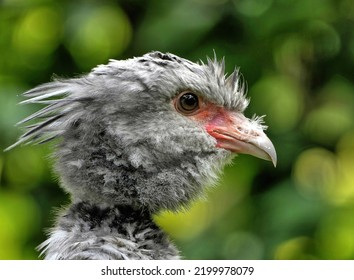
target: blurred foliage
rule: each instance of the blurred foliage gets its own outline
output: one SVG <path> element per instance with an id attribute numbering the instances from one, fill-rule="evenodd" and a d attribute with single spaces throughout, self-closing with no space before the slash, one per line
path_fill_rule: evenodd
<path id="1" fill-rule="evenodd" d="M 35 247 L 46 238 L 43 229 L 52 226 L 54 208 L 67 203 L 69 198 L 61 191 L 51 170 L 50 145 L 17 148 L 6 153 L 1 151 L 15 141 L 20 132 L 14 125 L 18 120 L 39 108 L 15 105 L 22 99 L 18 95 L 25 90 L 49 80 L 53 74 L 68 77 L 87 71 L 98 64 L 106 63 L 109 58 L 123 59 L 153 50 L 168 51 L 195 61 L 213 55 L 213 49 L 220 58 L 225 56 L 229 73 L 237 64 L 247 81 L 251 103 L 245 115 L 266 115 L 268 134 L 276 146 L 279 158 L 276 170 L 269 163 L 247 156 L 239 156 L 233 165 L 227 167 L 218 187 L 209 191 L 207 200 L 197 201 L 186 211 L 179 213 L 163 213 L 156 218 L 157 222 L 167 230 L 187 259 L 354 259 L 354 80 L 354 5 L 352 0 L 170 0 L 158 1 L 137 0 L 105 1 L 3 0 L 0 4 L 0 236 L 0 259 L 38 259 Z"/>

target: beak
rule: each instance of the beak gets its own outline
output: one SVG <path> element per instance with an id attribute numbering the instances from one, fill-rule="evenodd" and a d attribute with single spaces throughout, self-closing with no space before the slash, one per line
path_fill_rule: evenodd
<path id="1" fill-rule="evenodd" d="M 233 153 L 249 154 L 262 159 L 272 161 L 275 168 L 278 160 L 274 146 L 271 141 L 266 135 L 260 125 L 255 121 L 251 121 L 241 114 L 237 113 L 225 113 L 224 117 L 220 119 L 215 123 L 212 122 L 208 124 L 206 128 L 207 132 L 217 140 L 217 147 L 232 151 Z"/>

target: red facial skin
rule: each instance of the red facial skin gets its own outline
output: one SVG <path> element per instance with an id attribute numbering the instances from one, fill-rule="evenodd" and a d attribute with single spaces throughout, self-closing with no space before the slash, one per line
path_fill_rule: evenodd
<path id="1" fill-rule="evenodd" d="M 198 108 L 193 113 L 185 114 L 185 116 L 201 124 L 207 132 L 209 134 L 216 139 L 216 147 L 225 149 L 235 153 L 240 153 L 249 154 L 263 159 L 272 161 L 275 167 L 277 161 L 275 148 L 272 143 L 263 131 L 262 127 L 254 121 L 247 119 L 242 113 L 230 111 L 224 108 L 211 103 L 207 103 L 200 100 Z M 174 101 L 175 106 L 178 101 L 178 96 Z"/>

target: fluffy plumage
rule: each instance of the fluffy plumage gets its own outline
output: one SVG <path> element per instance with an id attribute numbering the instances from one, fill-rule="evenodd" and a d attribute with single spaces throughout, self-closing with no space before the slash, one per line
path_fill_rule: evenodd
<path id="1" fill-rule="evenodd" d="M 55 168 L 60 178 L 61 186 L 72 195 L 72 205 L 62 213 L 48 240 L 41 245 L 47 259 L 178 259 L 177 251 L 165 235 L 151 220 L 151 214 L 163 209 L 175 210 L 202 194 L 204 188 L 216 179 L 221 169 L 233 156 L 230 150 L 218 147 L 217 129 L 209 133 L 204 124 L 175 110 L 173 103 L 179 92 L 188 91 L 196 93 L 214 107 L 241 114 L 248 104 L 237 68 L 228 78 L 224 72 L 224 61 L 210 60 L 206 63 L 197 64 L 171 54 L 153 52 L 140 57 L 121 61 L 111 60 L 109 64 L 96 67 L 87 75 L 77 78 L 63 80 L 59 79 L 26 91 L 24 104 L 35 103 L 46 104 L 44 108 L 23 120 L 20 124 L 29 123 L 26 131 L 12 147 L 24 143 L 42 143 L 60 137 L 54 156 L 56 160 Z M 260 120 L 255 119 L 250 122 L 255 130 L 262 131 L 263 127 Z"/>

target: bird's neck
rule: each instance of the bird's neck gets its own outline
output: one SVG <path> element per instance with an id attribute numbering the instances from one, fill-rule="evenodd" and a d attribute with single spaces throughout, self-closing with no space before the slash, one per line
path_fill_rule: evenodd
<path id="1" fill-rule="evenodd" d="M 169 145 L 163 145 L 159 142 L 133 136 L 129 133 L 123 137 L 125 129 L 119 130 L 119 126 L 105 131 L 101 124 L 89 123 L 81 123 L 78 127 L 73 128 L 63 136 L 63 140 L 59 145 L 54 157 L 56 161 L 56 172 L 60 174 L 61 186 L 69 193 L 74 200 L 89 201 L 97 205 L 126 205 L 136 208 L 148 209 L 152 212 L 164 210 L 177 210 L 186 205 L 195 198 L 202 194 L 205 187 L 214 183 L 222 167 L 230 158 L 231 153 L 222 149 L 214 150 L 214 143 L 210 143 L 210 149 L 200 147 L 194 143 L 186 147 L 175 139 L 171 144 L 174 148 L 169 151 Z M 106 126 L 112 127 L 112 123 Z"/>
<path id="2" fill-rule="evenodd" d="M 178 254 L 175 248 L 169 241 L 167 237 L 153 221 L 149 212 L 142 209 L 137 210 L 127 206 L 117 205 L 110 207 L 100 207 L 87 202 L 82 201 L 77 203 L 72 204 L 68 210 L 59 218 L 57 226 L 53 231 L 49 239 L 40 246 L 47 259 L 177 259 Z"/>

